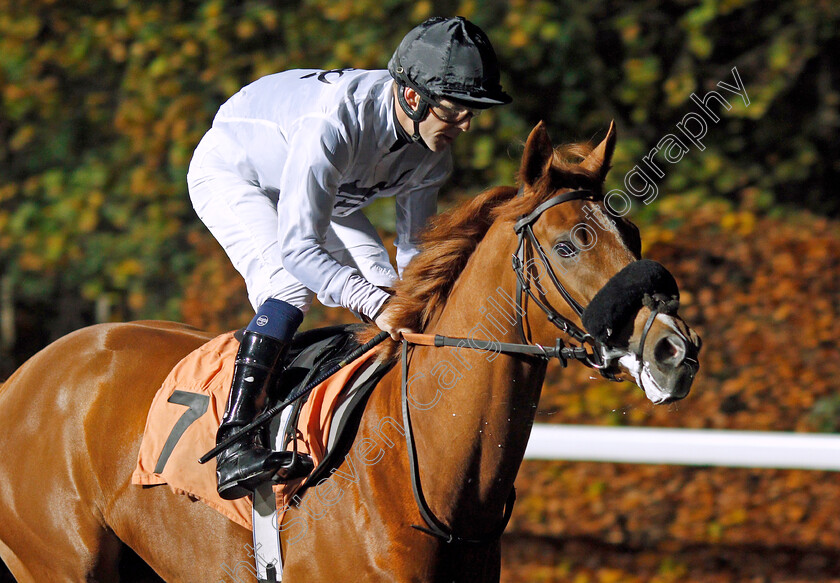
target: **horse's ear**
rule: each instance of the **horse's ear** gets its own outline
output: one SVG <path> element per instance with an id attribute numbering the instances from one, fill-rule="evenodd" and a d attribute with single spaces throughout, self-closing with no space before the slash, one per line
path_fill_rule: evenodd
<path id="1" fill-rule="evenodd" d="M 581 167 L 592 172 L 599 174 L 602 181 L 605 179 L 606 175 L 610 168 L 611 159 L 614 152 L 616 137 L 615 122 L 611 121 L 606 137 L 602 141 L 580 164 Z"/>
<path id="2" fill-rule="evenodd" d="M 526 142 L 520 170 L 520 179 L 523 185 L 531 186 L 545 174 L 551 162 L 553 155 L 553 148 L 545 126 L 544 122 L 540 121 L 530 134 Z"/>

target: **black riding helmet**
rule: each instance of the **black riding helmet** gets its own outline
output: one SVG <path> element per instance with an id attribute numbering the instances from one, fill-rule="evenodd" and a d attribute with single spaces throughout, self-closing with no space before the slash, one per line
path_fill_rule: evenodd
<path id="1" fill-rule="evenodd" d="M 426 117 L 430 106 L 438 103 L 440 99 L 449 99 L 472 109 L 482 109 L 511 102 L 511 97 L 502 90 L 500 83 L 500 71 L 497 57 L 485 33 L 474 24 L 462 17 L 432 17 L 411 30 L 403 39 L 390 60 L 388 70 L 400 87 L 398 94 L 400 105 L 415 125 L 413 140 L 419 140 L 419 122 Z M 415 110 L 406 102 L 403 89 L 406 85 L 422 96 L 420 106 Z"/>

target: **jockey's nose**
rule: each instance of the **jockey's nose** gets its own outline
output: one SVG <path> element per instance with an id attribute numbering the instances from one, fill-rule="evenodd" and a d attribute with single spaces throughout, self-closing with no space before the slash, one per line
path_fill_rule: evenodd
<path id="1" fill-rule="evenodd" d="M 458 128 L 465 132 L 469 131 L 471 123 L 472 116 L 469 116 L 461 122 L 457 124 Z"/>

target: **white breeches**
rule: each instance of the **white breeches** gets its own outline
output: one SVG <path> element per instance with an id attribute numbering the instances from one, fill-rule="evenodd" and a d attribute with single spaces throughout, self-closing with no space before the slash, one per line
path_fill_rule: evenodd
<path id="1" fill-rule="evenodd" d="M 196 150 L 187 176 L 190 196 L 196 213 L 222 246 L 235 267 L 245 280 L 249 299 L 255 310 L 270 297 L 283 300 L 306 312 L 315 295 L 282 267 L 278 235 L 278 211 L 283 212 L 282 195 L 275 191 L 267 191 L 259 186 L 256 180 L 237 158 L 236 152 L 219 141 L 204 139 Z M 356 268 L 363 277 L 375 286 L 390 287 L 399 278 L 375 229 L 360 210 L 345 217 L 333 217 L 324 242 L 324 249 L 341 264 Z"/>

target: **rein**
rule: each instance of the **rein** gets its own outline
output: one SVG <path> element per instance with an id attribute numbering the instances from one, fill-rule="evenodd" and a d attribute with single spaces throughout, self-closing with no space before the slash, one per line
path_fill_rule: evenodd
<path id="1" fill-rule="evenodd" d="M 422 491 L 408 401 L 408 344 L 441 347 L 465 347 L 473 349 L 536 357 L 548 360 L 556 357 L 565 368 L 569 359 L 577 360 L 592 368 L 599 370 L 606 378 L 617 380 L 607 372 L 601 353 L 602 347 L 601 343 L 544 303 L 532 292 L 524 266 L 524 249 L 526 239 L 535 250 L 549 273 L 553 283 L 565 300 L 579 316 L 583 314 L 584 309 L 565 288 L 550 268 L 547 256 L 533 233 L 532 226 L 547 209 L 571 200 L 594 199 L 592 191 L 578 190 L 555 196 L 541 204 L 529 214 L 522 217 L 515 223 L 514 230 L 519 238 L 517 251 L 513 258 L 513 268 L 517 278 L 516 302 L 517 326 L 523 343 L 506 343 L 426 334 L 404 333 L 401 354 L 401 398 L 412 489 L 418 509 L 427 527 L 412 524 L 411 527 L 451 544 L 485 544 L 499 540 L 511 517 L 516 496 L 514 487 L 509 493 L 500 523 L 489 534 L 476 538 L 466 538 L 454 534 L 453 530 L 437 518 L 429 506 Z M 527 342 L 522 319 L 522 291 L 527 293 L 555 326 L 582 345 L 569 347 L 558 337 L 553 348 Z M 590 353 L 585 347 L 589 343 L 594 350 Z"/>
<path id="2" fill-rule="evenodd" d="M 531 278 L 526 261 L 526 247 L 530 247 L 541 262 L 556 289 L 579 318 L 586 309 L 575 300 L 555 274 L 545 251 L 533 232 L 533 225 L 546 210 L 572 200 L 596 200 L 596 194 L 588 190 L 577 190 L 555 195 L 515 222 L 514 230 L 518 237 L 517 249 L 511 260 L 516 277 L 516 324 L 522 343 L 511 343 L 424 334 L 404 333 L 401 354 L 401 399 L 412 488 L 418 509 L 427 527 L 411 525 L 415 529 L 440 539 L 447 543 L 466 544 L 483 544 L 498 541 L 509 522 L 516 496 L 513 487 L 508 497 L 500 523 L 489 534 L 476 538 L 459 537 L 433 513 L 422 492 L 408 402 L 408 344 L 438 347 L 461 347 L 507 354 L 536 357 L 546 360 L 557 358 L 565 368 L 570 360 L 575 360 L 600 372 L 603 377 L 613 381 L 619 381 L 609 370 L 616 356 L 609 350 L 608 346 L 559 313 L 532 290 Z M 528 342 L 523 315 L 527 318 L 527 310 L 522 307 L 525 294 L 540 308 L 550 322 L 581 345 L 567 345 L 562 338 L 556 338 L 553 348 Z M 648 332 L 659 313 L 675 313 L 679 301 L 658 293 L 645 294 L 644 303 L 651 311 L 643 330 L 636 358 L 641 361 Z"/>

